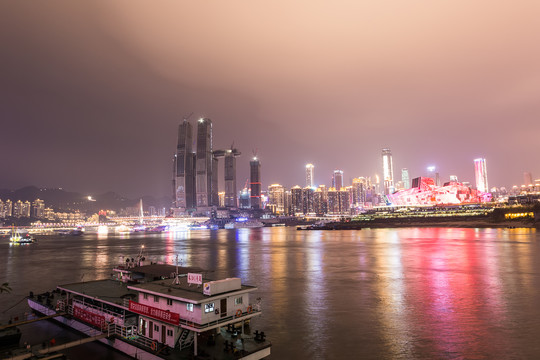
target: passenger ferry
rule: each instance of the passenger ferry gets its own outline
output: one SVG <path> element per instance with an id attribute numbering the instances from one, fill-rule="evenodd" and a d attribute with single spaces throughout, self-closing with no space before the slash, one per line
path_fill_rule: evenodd
<path id="1" fill-rule="evenodd" d="M 118 268 L 116 279 L 110 279 L 75 283 L 57 286 L 54 291 L 28 298 L 28 304 L 34 311 L 46 315 L 56 315 L 53 319 L 133 357 L 144 360 L 209 358 L 218 359 L 261 359 L 270 355 L 271 345 L 262 331 L 251 332 L 250 320 L 261 314 L 260 299 L 255 302 L 249 297 L 258 288 L 242 284 L 241 278 L 228 278 L 215 281 L 203 278 L 202 273 L 188 272 L 195 268 L 177 268 L 172 279 L 169 275 L 173 265 L 161 266 L 157 264 L 139 266 L 135 264 L 123 270 Z"/>

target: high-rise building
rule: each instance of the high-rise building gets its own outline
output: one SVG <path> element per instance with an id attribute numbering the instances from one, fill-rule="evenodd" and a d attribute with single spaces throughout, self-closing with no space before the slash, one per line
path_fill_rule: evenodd
<path id="1" fill-rule="evenodd" d="M 218 192 L 219 206 L 220 207 L 225 207 L 225 192 Z"/>
<path id="2" fill-rule="evenodd" d="M 290 190 L 289 191 L 285 191 L 284 196 L 284 214 L 288 216 L 293 215 L 294 215 L 294 212 L 292 210 L 292 194 Z"/>
<path id="3" fill-rule="evenodd" d="M 245 187 L 241 190 L 239 198 L 239 208 L 244 209 L 249 209 L 250 207 L 250 192 L 249 188 Z"/>
<path id="4" fill-rule="evenodd" d="M 261 209 L 261 166 L 260 162 L 256 156 L 250 162 L 250 185 L 251 193 L 250 197 L 251 201 L 251 209 Z"/>
<path id="5" fill-rule="evenodd" d="M 314 196 L 314 210 L 316 214 L 320 216 L 326 214 L 328 211 L 328 194 L 327 189 L 325 185 L 319 185 L 315 191 Z"/>
<path id="6" fill-rule="evenodd" d="M 343 180 L 343 171 L 341 170 L 334 170 L 334 171 L 332 179 L 332 187 L 339 191 L 344 185 Z"/>
<path id="7" fill-rule="evenodd" d="M 389 194 L 393 192 L 394 186 L 393 167 L 392 154 L 390 148 L 383 148 L 382 151 L 383 173 L 384 194 Z"/>
<path id="8" fill-rule="evenodd" d="M 303 213 L 302 192 L 302 188 L 298 185 L 291 188 L 291 214 L 294 215 Z"/>
<path id="9" fill-rule="evenodd" d="M 489 190 L 487 176 L 486 159 L 484 158 L 479 158 L 474 160 L 475 170 L 475 174 L 476 186 L 477 190 L 484 192 L 489 192 Z"/>
<path id="10" fill-rule="evenodd" d="M 313 172 L 314 170 L 314 165 L 310 163 L 306 165 L 306 187 L 314 188 Z"/>
<path id="11" fill-rule="evenodd" d="M 457 175 L 450 175 L 450 182 L 458 182 L 458 179 Z"/>
<path id="12" fill-rule="evenodd" d="M 314 188 L 312 187 L 306 186 L 302 191 L 302 210 L 303 214 L 314 213 Z"/>
<path id="13" fill-rule="evenodd" d="M 185 118 L 178 128 L 178 137 L 177 150 L 174 159 L 174 174 L 173 176 L 175 207 L 184 211 L 195 208 L 195 155 L 192 150 L 192 126 Z"/>
<path id="14" fill-rule="evenodd" d="M 23 216 L 23 204 L 21 200 L 19 200 L 14 203 L 13 204 L 13 214 L 12 216 L 16 218 L 19 218 Z"/>
<path id="15" fill-rule="evenodd" d="M 405 189 L 409 189 L 411 186 L 409 174 L 409 172 L 407 168 L 403 168 L 402 170 L 401 168 L 401 180 L 403 184 L 403 188 Z"/>
<path id="16" fill-rule="evenodd" d="M 367 183 L 366 178 L 362 177 L 358 178 L 354 178 L 352 187 L 353 193 L 352 198 L 353 196 L 352 203 L 353 205 L 357 207 L 363 207 L 364 203 L 366 200 Z"/>
<path id="17" fill-rule="evenodd" d="M 213 162 L 214 158 L 212 152 L 213 147 L 212 142 L 212 121 L 207 118 L 202 118 L 198 120 L 197 129 L 197 140 L 196 163 L 196 204 L 197 208 L 203 208 L 211 206 L 213 201 L 212 191 L 218 189 L 213 189 L 212 182 L 212 173 L 214 166 Z"/>
<path id="18" fill-rule="evenodd" d="M 32 204 L 32 216 L 35 218 L 43 218 L 45 206 L 44 200 L 36 199 Z"/>
<path id="19" fill-rule="evenodd" d="M 239 151 L 231 146 L 231 149 L 226 150 L 225 155 L 224 173 L 225 187 L 225 207 L 233 208 L 237 206 L 236 173 L 236 157 L 242 155 Z"/>
<path id="20" fill-rule="evenodd" d="M 273 212 L 277 214 L 283 214 L 285 211 L 285 190 L 283 186 L 279 184 L 273 184 L 268 187 L 269 206 L 270 204 L 274 210 Z"/>

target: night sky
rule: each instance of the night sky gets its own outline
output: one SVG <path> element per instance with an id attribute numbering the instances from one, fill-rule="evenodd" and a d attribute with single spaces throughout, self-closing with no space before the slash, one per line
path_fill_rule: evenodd
<path id="1" fill-rule="evenodd" d="M 427 174 L 426 166 L 436 165 L 444 182 L 451 175 L 474 184 L 473 159 L 485 156 L 490 187 L 522 185 L 525 170 L 540 179 L 540 26 L 538 1 L 270 1 L 0 1 L 0 169 L 0 189 L 32 185 L 92 193 L 111 190 L 127 196 L 171 194 L 172 157 L 176 149 L 177 126 L 184 116 L 193 112 L 192 123 L 201 115 L 213 119 L 215 149 L 226 148 L 232 144 L 244 154 L 237 161 L 239 189 L 248 177 L 249 159 L 256 150 L 262 165 L 263 190 L 270 184 L 305 185 L 305 163 L 315 164 L 315 183 L 329 185 L 333 169 L 343 169 L 346 186 L 355 177 L 382 174 L 381 148 L 392 149 L 396 178 L 405 166 L 413 177 Z"/>

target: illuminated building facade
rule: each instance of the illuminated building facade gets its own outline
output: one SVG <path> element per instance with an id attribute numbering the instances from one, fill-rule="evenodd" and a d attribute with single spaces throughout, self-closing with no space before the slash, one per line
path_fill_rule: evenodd
<path id="1" fill-rule="evenodd" d="M 314 170 L 314 165 L 312 164 L 307 164 L 306 167 L 306 187 L 314 188 L 313 174 Z"/>
<path id="2" fill-rule="evenodd" d="M 303 213 L 302 194 L 302 188 L 299 186 L 294 186 L 291 190 L 291 213 L 292 215 L 301 214 Z"/>
<path id="3" fill-rule="evenodd" d="M 45 205 L 44 201 L 39 199 L 36 199 L 32 204 L 32 216 L 35 218 L 42 218 L 44 217 L 44 213 Z"/>
<path id="4" fill-rule="evenodd" d="M 486 159 L 484 158 L 479 158 L 474 160 L 475 172 L 476 187 L 478 191 L 486 193 L 490 191 L 489 190 L 487 176 Z"/>
<path id="5" fill-rule="evenodd" d="M 354 178 L 353 180 L 352 189 L 353 193 L 352 198 L 352 204 L 357 207 L 362 207 L 364 203 L 366 200 L 367 182 L 366 178 L 362 177 L 358 178 Z"/>
<path id="6" fill-rule="evenodd" d="M 317 187 L 314 193 L 314 212 L 318 215 L 320 216 L 326 214 L 328 211 L 328 194 L 327 189 L 325 185 L 319 185 L 321 186 Z"/>
<path id="7" fill-rule="evenodd" d="M 393 192 L 394 184 L 393 167 L 392 154 L 390 149 L 384 148 L 382 151 L 383 174 L 384 194 L 389 194 Z"/>
<path id="8" fill-rule="evenodd" d="M 285 213 L 285 190 L 283 186 L 279 184 L 273 184 L 268 187 L 268 204 L 273 208 L 273 213 L 277 214 L 281 214 Z"/>
<path id="9" fill-rule="evenodd" d="M 260 162 L 256 156 L 250 162 L 250 186 L 251 192 L 250 196 L 251 206 L 252 209 L 261 209 L 261 167 Z"/>
<path id="10" fill-rule="evenodd" d="M 302 212 L 305 214 L 314 213 L 314 189 L 311 187 L 306 186 L 302 191 Z"/>
<path id="11" fill-rule="evenodd" d="M 403 185 L 403 189 L 409 189 L 411 186 L 409 174 L 409 172 L 407 168 L 403 168 L 401 171 L 401 180 Z"/>
<path id="12" fill-rule="evenodd" d="M 213 188 L 212 183 L 212 171 L 214 166 L 213 162 L 214 158 L 212 152 L 212 121 L 207 118 L 202 118 L 198 120 L 197 127 L 197 140 L 196 163 L 196 204 L 197 208 L 206 208 L 212 205 L 213 198 L 212 193 Z"/>
<path id="13" fill-rule="evenodd" d="M 474 189 L 457 182 L 449 182 L 440 187 L 435 185 L 434 179 L 426 177 L 420 177 L 413 180 L 411 189 L 396 192 L 396 193 L 387 195 L 388 200 L 392 205 L 407 206 L 424 206 L 447 205 L 452 205 L 487 202 L 491 201 L 491 194 Z"/>
<path id="14" fill-rule="evenodd" d="M 336 189 L 336 190 L 340 190 L 343 186 L 344 185 L 343 180 L 343 171 L 341 170 L 334 170 L 333 176 L 332 179 L 332 187 Z"/>
<path id="15" fill-rule="evenodd" d="M 232 208 L 237 207 L 237 199 L 236 176 L 236 157 L 240 156 L 241 154 L 237 149 L 233 149 L 231 145 L 231 149 L 225 151 L 224 169 L 225 191 L 225 207 Z"/>

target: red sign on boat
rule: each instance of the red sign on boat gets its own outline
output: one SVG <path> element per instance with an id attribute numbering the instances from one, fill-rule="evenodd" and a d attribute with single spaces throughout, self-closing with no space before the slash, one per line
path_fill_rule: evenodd
<path id="1" fill-rule="evenodd" d="M 95 326 L 102 327 L 105 322 L 105 317 L 91 312 L 77 306 L 73 306 L 73 316 L 87 323 L 91 324 Z"/>
<path id="2" fill-rule="evenodd" d="M 129 305 L 129 310 L 139 314 L 151 317 L 174 325 L 179 325 L 180 316 L 178 313 L 174 313 L 167 310 L 164 310 L 135 302 L 130 300 Z"/>

